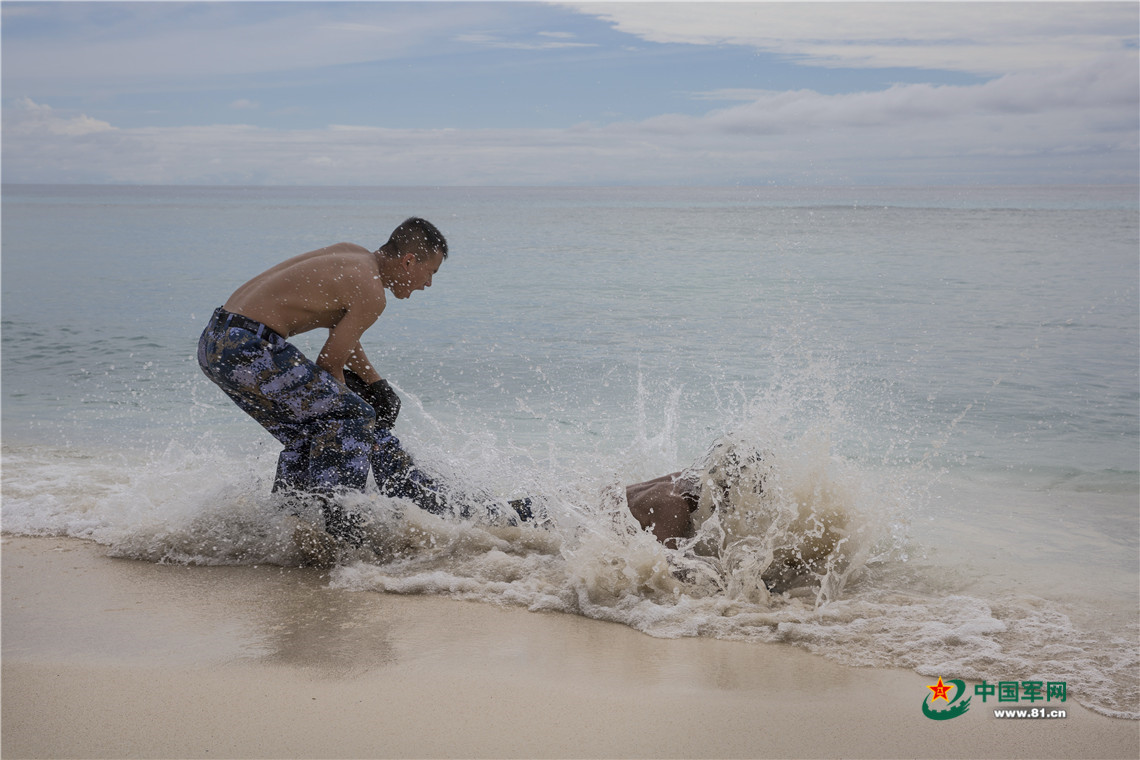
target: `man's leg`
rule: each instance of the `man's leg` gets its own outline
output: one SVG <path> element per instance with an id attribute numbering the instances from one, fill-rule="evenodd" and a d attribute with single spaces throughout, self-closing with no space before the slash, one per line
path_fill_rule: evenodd
<path id="1" fill-rule="evenodd" d="M 409 499 L 422 509 L 433 514 L 467 519 L 482 517 L 504 524 L 513 525 L 538 519 L 532 498 L 522 498 L 511 500 L 504 505 L 491 498 L 445 488 L 417 467 L 411 457 L 402 447 L 399 440 L 388 430 L 378 429 L 376 446 L 372 459 L 373 470 L 380 493 L 390 497 Z"/>
<path id="2" fill-rule="evenodd" d="M 273 488 L 273 492 L 307 490 L 309 481 L 309 442 L 303 438 L 299 437 L 286 444 L 279 456 Z"/>
<path id="3" fill-rule="evenodd" d="M 380 493 L 390 497 L 411 499 L 419 508 L 437 515 L 449 514 L 452 510 L 433 480 L 416 467 L 411 457 L 402 447 L 399 440 L 389 430 L 378 430 L 376 444 L 372 454 L 372 468 Z"/>
<path id="4" fill-rule="evenodd" d="M 305 357 L 300 351 L 279 337 L 260 338 L 247 330 L 235 327 L 220 328 L 213 319 L 200 339 L 198 359 L 204 373 L 240 407 L 286 447 L 279 458 L 274 490 L 289 489 L 320 494 L 328 530 L 354 543 L 360 543 L 359 516 L 347 514 L 327 496 L 341 488 L 364 490 L 373 445 L 375 412 L 370 406 Z"/>

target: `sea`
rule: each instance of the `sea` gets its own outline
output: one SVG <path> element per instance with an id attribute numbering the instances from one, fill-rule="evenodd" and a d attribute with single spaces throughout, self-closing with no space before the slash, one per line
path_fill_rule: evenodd
<path id="1" fill-rule="evenodd" d="M 537 526 L 439 518 L 371 489 L 351 502 L 368 519 L 366 547 L 342 554 L 327 575 L 329 589 L 450 597 L 615 622 L 657 637 L 700 637 L 799 647 L 852 666 L 907 668 L 924 675 L 1028 690 L 1051 683 L 1050 706 L 1065 698 L 1112 717 L 1140 719 L 1140 195 L 1136 186 L 965 187 L 483 188 L 4 186 L 2 198 L 2 528 L 5 535 L 75 537 L 137 561 L 189 565 L 297 565 L 301 559 L 286 515 L 270 492 L 279 445 L 202 375 L 195 360 L 197 339 L 212 311 L 242 282 L 287 257 L 343 240 L 377 249 L 407 216 L 427 217 L 447 235 L 451 252 L 429 289 L 390 303 L 362 343 L 404 402 L 394 431 L 421 467 L 447 483 L 496 499 L 531 497 L 543 519 Z M 719 486 L 735 494 L 678 548 L 666 548 L 638 529 L 625 507 L 623 486 L 682 470 L 703 478 L 743 451 L 763 460 L 762 475 Z M 804 554 L 797 583 L 782 586 L 765 580 Z M 312 332 L 293 341 L 314 358 L 325 336 Z"/>

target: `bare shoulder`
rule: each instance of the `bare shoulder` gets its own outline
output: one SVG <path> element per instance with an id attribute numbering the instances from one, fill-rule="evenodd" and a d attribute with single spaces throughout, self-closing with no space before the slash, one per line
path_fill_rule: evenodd
<path id="1" fill-rule="evenodd" d="M 331 258 L 357 257 L 361 258 L 370 257 L 371 253 L 367 248 L 353 243 L 342 242 L 297 255 L 283 262 L 285 266 L 324 260 Z"/>
<path id="2" fill-rule="evenodd" d="M 288 279 L 304 278 L 308 282 L 344 283 L 356 280 L 363 285 L 379 274 L 374 254 L 364 247 L 349 243 L 340 243 L 303 254 L 286 261 L 274 269 Z"/>
<path id="3" fill-rule="evenodd" d="M 355 319 L 374 320 L 385 307 L 384 289 L 374 254 L 362 246 L 350 243 L 339 243 L 295 256 L 262 273 L 237 289 L 226 303 L 225 308 L 262 322 L 284 335 L 289 336 L 319 327 L 333 328 L 349 312 L 356 311 Z"/>
<path id="4" fill-rule="evenodd" d="M 331 254 L 356 254 L 371 255 L 371 251 L 364 247 L 355 243 L 341 242 L 316 251 Z"/>

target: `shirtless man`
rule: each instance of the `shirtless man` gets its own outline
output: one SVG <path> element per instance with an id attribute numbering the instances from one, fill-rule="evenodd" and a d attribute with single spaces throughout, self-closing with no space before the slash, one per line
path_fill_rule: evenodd
<path id="1" fill-rule="evenodd" d="M 383 494 L 411 498 L 427 511 L 445 511 L 431 479 L 417 470 L 390 431 L 400 401 L 366 357 L 359 339 L 386 308 L 386 291 L 400 300 L 430 286 L 448 252 L 447 241 L 434 225 L 420 218 L 409 218 L 395 229 L 388 241 L 375 252 L 351 243 L 340 243 L 290 258 L 246 282 L 214 313 L 199 342 L 198 359 L 203 372 L 239 406 L 285 446 L 278 460 L 274 491 L 286 490 L 328 495 L 340 489 L 364 490 L 370 466 Z M 360 541 L 359 516 L 347 515 L 329 499 L 321 499 L 328 533 L 358 545 Z M 327 328 L 330 334 L 314 363 L 302 354 L 286 338 L 318 328 Z"/>
<path id="2" fill-rule="evenodd" d="M 678 539 L 687 537 L 692 533 L 691 516 L 698 506 L 699 485 L 693 481 L 684 479 L 680 471 L 648 481 L 627 486 L 626 491 L 628 509 L 643 529 L 649 529 L 660 543 L 675 549 Z"/>
<path id="3" fill-rule="evenodd" d="M 687 470 L 666 475 L 648 481 L 626 486 L 626 501 L 629 511 L 644 530 L 648 530 L 663 544 L 675 549 L 680 539 L 691 537 L 695 531 L 694 519 L 699 523 L 709 516 L 709 512 L 697 515 L 702 499 L 702 489 L 707 491 L 706 509 L 713 511 L 731 506 L 734 500 L 747 494 L 754 496 L 761 494 L 771 470 L 772 454 L 766 449 L 758 449 L 753 442 L 732 433 L 714 442 L 706 454 Z"/>

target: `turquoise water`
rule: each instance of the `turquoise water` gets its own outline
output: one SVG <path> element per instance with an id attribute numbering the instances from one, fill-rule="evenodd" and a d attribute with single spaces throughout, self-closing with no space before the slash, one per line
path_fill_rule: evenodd
<path id="1" fill-rule="evenodd" d="M 386 554 L 342 566 L 333 582 L 364 590 L 443 593 L 617 620 L 650 633 L 788 641 L 855 664 L 907 666 L 932 675 L 996 680 L 1049 670 L 1085 703 L 1108 714 L 1140 714 L 1137 628 L 1140 462 L 1140 202 L 1135 187 L 585 189 L 173 188 L 6 186 L 3 192 L 3 528 L 10 532 L 73 535 L 100 541 L 122 556 L 197 562 L 286 562 L 267 497 L 277 446 L 202 377 L 193 359 L 197 337 L 210 313 L 237 285 L 280 259 L 340 240 L 377 247 L 404 216 L 425 215 L 447 234 L 453 251 L 430 290 L 391 304 L 363 344 L 406 402 L 396 433 L 428 467 L 492 492 L 542 495 L 557 526 L 540 540 L 435 524 L 373 498 Z M 610 529 L 608 489 L 686 467 L 728 433 L 766 446 L 790 494 L 845 511 L 862 550 L 850 571 L 833 576 L 817 599 L 782 599 L 743 592 L 746 570 L 718 568 L 719 580 L 679 588 L 653 567 L 690 561 Z M 322 336 L 296 340 L 314 357 Z M 887 621 L 877 633 L 858 623 L 869 618 Z"/>

